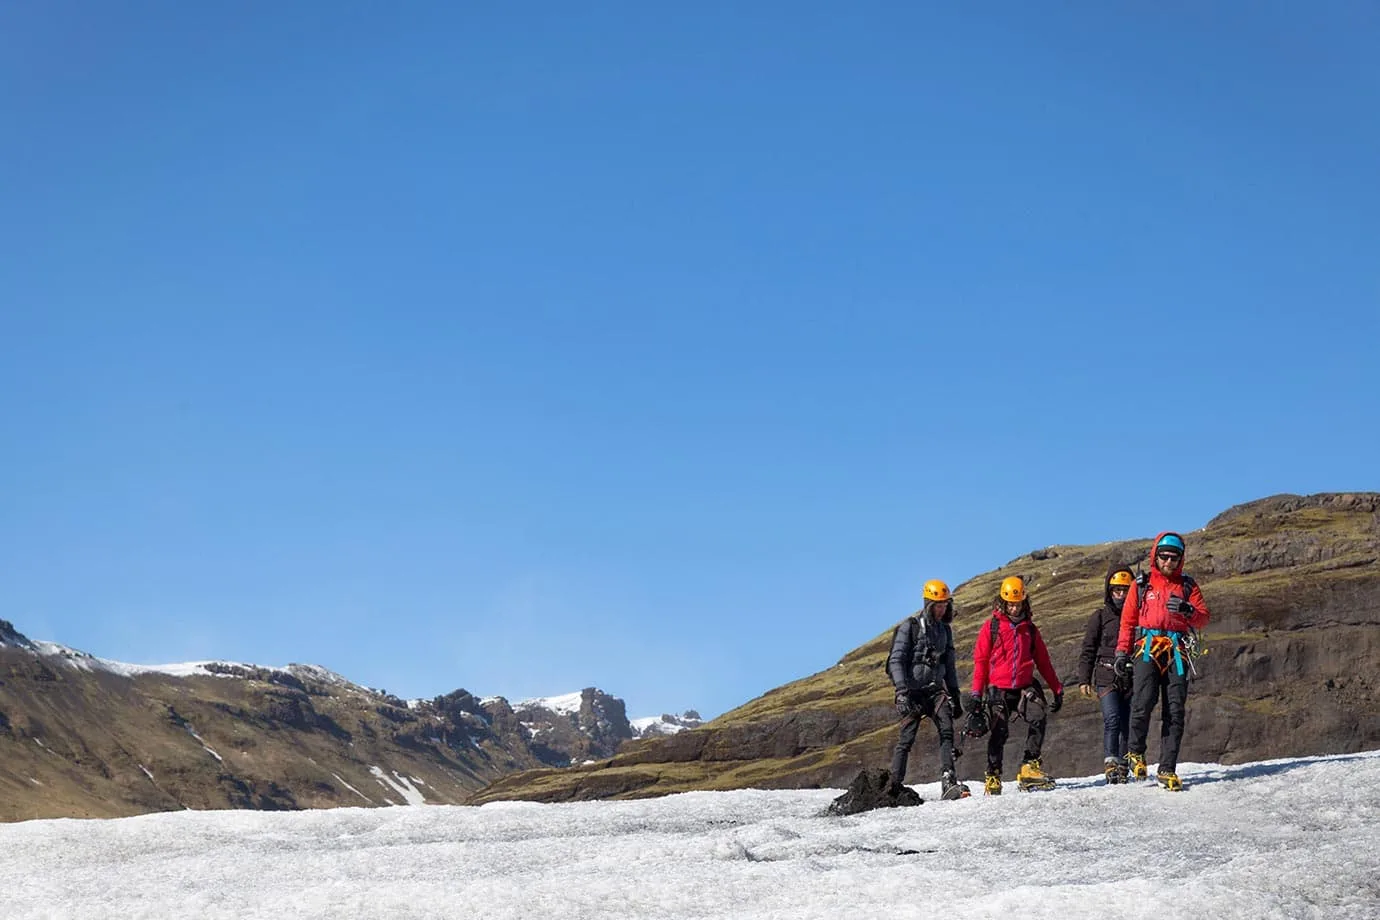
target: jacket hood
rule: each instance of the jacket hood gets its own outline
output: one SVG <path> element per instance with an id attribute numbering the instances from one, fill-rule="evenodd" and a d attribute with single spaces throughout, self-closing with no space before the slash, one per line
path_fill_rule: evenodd
<path id="1" fill-rule="evenodd" d="M 1184 545 L 1185 549 L 1181 554 L 1179 563 L 1173 574 L 1177 575 L 1182 571 L 1186 556 L 1186 543 L 1181 534 L 1171 531 L 1164 531 L 1157 535 L 1152 543 L 1149 553 L 1148 563 L 1150 573 L 1154 574 L 1158 572 L 1155 562 L 1155 553 L 1160 543 L 1165 537 L 1170 536 L 1177 538 L 1180 544 Z"/>
<path id="2" fill-rule="evenodd" d="M 925 601 L 922 610 L 923 615 L 932 619 L 936 619 L 940 622 L 948 624 L 952 622 L 955 614 L 955 607 L 953 599 L 951 597 L 948 601 L 948 609 L 943 617 L 934 617 L 933 610 L 936 602 L 929 600 Z"/>
<path id="3" fill-rule="evenodd" d="M 1111 579 L 1114 574 L 1123 571 L 1134 574 L 1131 566 L 1122 564 L 1113 564 L 1108 568 L 1104 581 L 1104 602 L 1106 606 L 1112 609 L 1117 609 L 1113 603 L 1111 592 Z"/>

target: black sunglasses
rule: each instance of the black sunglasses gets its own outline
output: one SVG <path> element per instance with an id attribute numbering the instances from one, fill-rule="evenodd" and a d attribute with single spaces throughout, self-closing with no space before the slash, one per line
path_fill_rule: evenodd
<path id="1" fill-rule="evenodd" d="M 1181 554 L 1174 552 L 1160 552 L 1156 554 L 1158 559 L 1163 560 L 1176 560 L 1181 558 Z"/>

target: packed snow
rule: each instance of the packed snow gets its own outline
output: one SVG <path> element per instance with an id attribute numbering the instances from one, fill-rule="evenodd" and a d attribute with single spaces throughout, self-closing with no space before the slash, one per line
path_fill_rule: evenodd
<path id="1" fill-rule="evenodd" d="M 1176 795 L 1145 784 L 1109 788 L 1092 778 L 1065 780 L 1052 792 L 938 802 L 936 784 L 916 785 L 927 804 L 840 818 L 821 815 L 838 790 L 702 792 L 641 801 L 562 804 L 498 803 L 476 808 L 442 806 L 297 812 L 177 812 L 114 820 L 47 820 L 0 826 L 0 914 L 7 920 L 34 918 L 331 918 L 736 918 L 944 918 L 1138 918 L 1357 918 L 1380 917 L 1380 752 L 1234 766 L 1181 764 L 1189 789 Z"/>

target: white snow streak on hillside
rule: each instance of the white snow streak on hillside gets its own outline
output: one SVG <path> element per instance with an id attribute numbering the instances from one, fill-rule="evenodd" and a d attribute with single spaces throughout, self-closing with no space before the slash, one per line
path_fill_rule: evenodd
<path id="1" fill-rule="evenodd" d="M 402 797 L 408 805 L 426 805 L 423 794 L 406 778 L 394 771 L 390 778 L 379 766 L 375 765 L 370 767 L 370 772 L 382 786 L 392 789 Z"/>
<path id="2" fill-rule="evenodd" d="M 933 918 L 1204 920 L 1286 918 L 1368 918 L 1380 917 L 1380 752 L 1232 767 L 1182 765 L 1191 790 L 1175 795 L 1150 786 L 1104 787 L 1089 779 L 1066 781 L 1054 792 L 941 802 L 844 818 L 820 817 L 836 790 L 694 793 L 636 802 L 553 805 L 502 803 L 476 808 L 343 809 L 292 813 L 187 811 L 115 820 L 32 821 L 0 827 L 0 913 L 6 920 L 152 918 L 346 920 L 350 918 L 698 918 L 800 920 L 811 918 Z M 928 800 L 938 791 L 930 784 L 916 787 Z"/>

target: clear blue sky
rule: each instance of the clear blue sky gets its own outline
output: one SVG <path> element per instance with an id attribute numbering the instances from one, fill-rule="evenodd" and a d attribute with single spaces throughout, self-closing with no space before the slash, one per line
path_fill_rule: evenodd
<path id="1" fill-rule="evenodd" d="M 984 4 L 608 4 L 338 3 L 54 3 L 10 4 L 0 19 L 0 610 L 26 633 L 135 663 L 220 657 L 264 663 L 315 662 L 409 698 L 465 689 L 517 698 L 597 685 L 626 699 L 633 715 L 695 707 L 710 716 L 832 662 L 913 610 L 925 578 L 965 579 L 1045 544 L 1102 541 L 1198 527 L 1229 505 L 1275 493 L 1376 489 L 1380 377 L 1380 12 L 1372 3 L 1268 4 Z"/>

